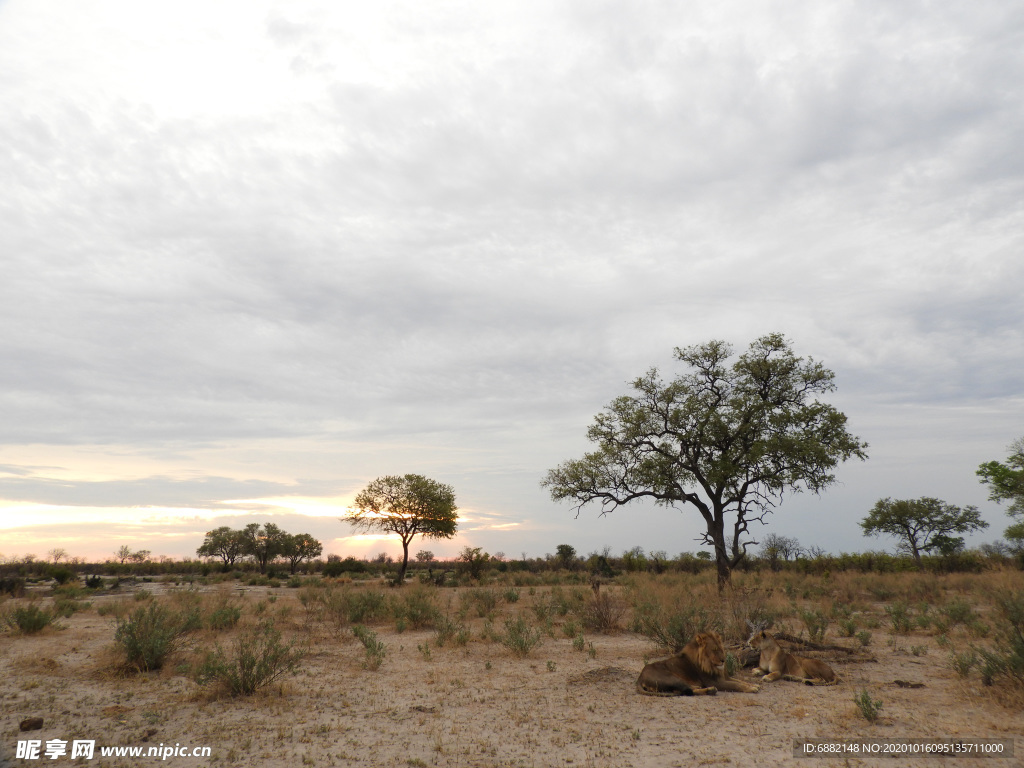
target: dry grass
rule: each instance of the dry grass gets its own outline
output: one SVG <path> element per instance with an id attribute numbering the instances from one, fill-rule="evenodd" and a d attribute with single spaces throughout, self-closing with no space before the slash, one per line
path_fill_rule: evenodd
<path id="1" fill-rule="evenodd" d="M 799 610 L 826 611 L 832 620 L 827 641 L 856 642 L 836 636 L 841 618 L 832 614 L 837 604 L 849 608 L 847 619 L 872 632 L 875 663 L 834 663 L 844 682 L 835 688 L 807 688 L 784 682 L 766 685 L 758 696 L 676 700 L 636 696 L 632 683 L 645 657 L 657 651 L 648 639 L 626 631 L 612 635 L 590 634 L 578 644 L 591 592 L 577 587 L 523 585 L 514 604 L 502 599 L 503 589 L 491 583 L 500 599 L 481 616 L 467 588 L 416 587 L 417 592 L 328 583 L 295 590 L 246 589 L 180 594 L 160 584 L 156 601 L 177 608 L 197 606 L 205 618 L 229 604 L 242 611 L 237 625 L 216 630 L 206 626 L 158 672 L 126 677 L 94 673 L 112 647 L 114 623 L 106 606 L 126 597 L 97 595 L 92 609 L 73 614 L 65 631 L 0 638 L 0 727 L 17 727 L 17 718 L 39 715 L 48 719 L 42 738 L 65 738 L 75 732 L 101 733 L 109 744 L 136 744 L 150 728 L 158 731 L 151 740 L 212 745 L 220 764 L 261 766 L 366 764 L 491 766 L 586 765 L 787 762 L 787 739 L 814 735 L 876 736 L 879 727 L 890 737 L 961 733 L 1005 738 L 1019 731 L 1020 691 L 999 680 L 987 688 L 976 670 L 962 680 L 945 663 L 951 652 L 992 646 L 995 636 L 977 637 L 965 624 L 911 626 L 908 635 L 892 635 L 884 608 L 900 600 L 917 611 L 923 588 L 917 574 L 836 574 L 827 579 L 791 574 L 737 574 L 733 590 L 720 599 L 712 575 L 633 575 L 621 585 L 606 585 L 600 591 L 625 606 L 620 623 L 627 630 L 644 602 L 669 610 L 702 609 L 736 641 L 746 638 L 742 621 L 762 611 L 775 615 L 777 625 L 800 631 Z M 217 643 L 228 649 L 244 630 L 271 620 L 284 641 L 307 650 L 298 672 L 245 699 L 217 699 L 192 682 L 190 668 Z M 986 623 L 993 623 L 993 597 L 1002 590 L 1024 590 L 1024 576 L 1017 571 L 933 577 L 932 614 L 965 599 Z M 365 650 L 351 635 L 348 610 L 363 592 L 383 593 L 387 608 L 364 621 L 387 647 L 387 658 L 376 672 L 364 668 Z M 436 627 L 413 628 L 409 602 L 433 606 L 464 634 L 464 642 L 436 643 Z M 505 619 L 523 618 L 525 632 L 539 633 L 543 641 L 521 659 L 501 644 Z M 884 703 L 880 725 L 869 725 L 857 712 L 852 697 L 863 689 Z M 704 751 L 677 736 L 681 728 L 706 738 Z M 906 690 L 893 686 L 894 678 L 925 682 L 924 689 Z M 872 579 L 879 579 L 888 599 L 875 599 Z M 337 598 L 335 615 L 326 610 L 330 594 Z M 127 596 L 129 611 L 147 604 Z M 406 629 L 398 631 L 398 616 L 405 616 Z M 429 659 L 417 648 L 429 643 Z"/>

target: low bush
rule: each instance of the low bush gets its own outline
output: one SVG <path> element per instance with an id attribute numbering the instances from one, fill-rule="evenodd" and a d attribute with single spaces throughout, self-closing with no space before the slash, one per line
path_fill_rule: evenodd
<path id="1" fill-rule="evenodd" d="M 650 604 L 639 606 L 635 613 L 632 627 L 633 631 L 648 637 L 664 648 L 674 652 L 683 648 L 696 634 L 706 631 L 720 631 L 720 618 L 714 616 L 702 607 L 691 607 L 669 612 Z"/>
<path id="2" fill-rule="evenodd" d="M 228 655 L 218 646 L 208 653 L 196 672 L 196 679 L 200 684 L 219 683 L 233 696 L 249 695 L 273 683 L 285 675 L 296 672 L 304 655 L 303 650 L 294 648 L 294 643 L 286 644 L 282 642 L 280 634 L 269 621 L 265 621 L 240 633 L 233 643 L 233 653 Z"/>
<path id="3" fill-rule="evenodd" d="M 980 654 L 983 667 L 983 676 L 987 678 L 986 682 L 991 683 L 992 679 L 1000 677 L 1006 678 L 1016 687 L 1024 689 L 1024 594 L 1017 592 L 1006 592 L 995 595 L 995 610 L 992 617 L 994 637 L 993 648 L 980 650 Z"/>
<path id="4" fill-rule="evenodd" d="M 583 622 L 587 629 L 607 634 L 616 632 L 621 629 L 621 622 L 626 610 L 626 605 L 621 599 L 606 593 L 599 593 L 587 604 L 583 614 Z"/>
<path id="5" fill-rule="evenodd" d="M 356 625 L 352 629 L 354 635 L 363 644 L 365 651 L 365 658 L 364 665 L 367 669 L 376 670 L 380 668 L 386 656 L 386 645 L 381 641 L 373 631 L 362 625 Z"/>
<path id="6" fill-rule="evenodd" d="M 186 636 L 200 627 L 201 619 L 197 607 L 181 611 L 172 610 L 164 604 L 154 600 L 147 605 L 137 609 L 126 619 L 116 618 L 115 644 L 123 654 L 126 665 L 142 672 L 161 668 L 168 657 L 180 648 Z"/>
<path id="7" fill-rule="evenodd" d="M 55 610 L 42 609 L 35 602 L 30 604 L 16 607 L 12 609 L 4 615 L 3 620 L 12 630 L 25 634 L 36 634 L 49 626 L 60 627 L 56 622 L 58 614 Z"/>
<path id="8" fill-rule="evenodd" d="M 522 617 L 519 616 L 513 619 L 508 619 L 504 622 L 505 632 L 501 639 L 502 644 L 516 656 L 525 657 L 536 647 L 541 643 L 541 630 L 530 628 Z"/>
<path id="9" fill-rule="evenodd" d="M 862 689 L 860 693 L 854 696 L 854 702 L 857 707 L 858 711 L 868 722 L 873 723 L 878 720 L 883 705 L 881 701 L 873 699 L 870 694 L 866 689 Z"/>

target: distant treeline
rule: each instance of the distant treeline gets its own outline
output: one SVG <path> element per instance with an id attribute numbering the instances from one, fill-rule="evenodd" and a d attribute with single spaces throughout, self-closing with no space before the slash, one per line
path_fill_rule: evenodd
<path id="1" fill-rule="evenodd" d="M 685 553 L 672 557 L 635 548 L 616 556 L 607 551 L 578 557 L 570 545 L 559 545 L 558 554 L 532 558 L 512 559 L 468 547 L 457 557 L 448 559 L 422 558 L 409 563 L 410 572 L 437 577 L 449 571 L 477 578 L 489 573 L 570 573 L 582 581 L 593 576 L 612 578 L 623 573 L 699 573 L 716 568 L 708 552 Z M 885 573 L 922 571 L 940 573 L 977 572 L 996 567 L 1011 567 L 1024 570 L 1024 554 L 996 544 L 945 555 L 925 555 L 919 564 L 909 555 L 875 551 L 833 554 L 817 551 L 783 558 L 773 554 L 747 556 L 736 569 L 747 572 L 770 571 L 820 575 L 845 571 Z M 78 557 L 55 563 L 29 557 L 8 559 L 0 563 L 0 576 L 51 578 L 63 582 L 93 575 L 120 576 L 152 576 L 170 574 L 205 576 L 224 573 L 259 574 L 261 565 L 252 558 L 239 559 L 229 566 L 213 559 L 174 559 L 167 557 L 137 561 L 86 562 Z M 382 553 L 372 558 L 362 559 L 330 555 L 325 559 L 305 560 L 298 569 L 299 573 L 329 577 L 392 577 L 398 567 L 391 556 Z M 286 578 L 293 572 L 288 561 L 276 560 L 267 565 L 266 576 Z"/>

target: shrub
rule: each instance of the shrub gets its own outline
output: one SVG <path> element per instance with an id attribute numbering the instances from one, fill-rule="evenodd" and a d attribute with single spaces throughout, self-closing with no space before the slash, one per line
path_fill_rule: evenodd
<path id="1" fill-rule="evenodd" d="M 207 619 L 207 625 L 210 629 L 218 631 L 230 629 L 236 625 L 241 616 L 241 608 L 236 605 L 230 605 L 226 604 L 214 609 L 209 615 Z"/>
<path id="2" fill-rule="evenodd" d="M 415 585 L 404 590 L 401 602 L 397 602 L 395 606 L 396 621 L 406 620 L 413 629 L 422 629 L 434 626 L 439 612 L 436 603 L 436 593 L 432 588 Z"/>
<path id="3" fill-rule="evenodd" d="M 14 597 L 20 597 L 24 595 L 25 587 L 25 581 L 23 578 L 11 577 L 0 578 L 0 594 L 8 594 Z"/>
<path id="4" fill-rule="evenodd" d="M 698 633 L 711 630 L 720 631 L 720 620 L 712 616 L 702 607 L 688 607 L 669 613 L 656 606 L 646 604 L 639 607 L 633 621 L 633 631 L 648 637 L 664 648 L 674 651 L 680 650 Z"/>
<path id="5" fill-rule="evenodd" d="M 862 689 L 861 693 L 854 696 L 854 701 L 860 714 L 869 722 L 874 724 L 878 719 L 883 705 L 880 700 L 874 700 L 866 689 Z"/>
<path id="6" fill-rule="evenodd" d="M 23 634 L 36 634 L 52 624 L 55 628 L 60 628 L 55 622 L 58 615 L 56 611 L 43 609 L 33 603 L 28 605 L 16 607 L 4 615 L 4 621 L 10 628 Z"/>
<path id="7" fill-rule="evenodd" d="M 980 650 L 984 675 L 989 683 L 994 677 L 1006 677 L 1019 687 L 1024 687 L 1024 594 L 1007 592 L 996 595 L 993 617 L 995 638 L 992 650 Z"/>
<path id="8" fill-rule="evenodd" d="M 383 662 L 386 655 L 386 645 L 378 639 L 377 635 L 373 631 L 362 625 L 357 625 L 352 628 L 353 633 L 360 641 L 364 647 L 365 651 L 365 658 L 364 665 L 367 669 L 374 670 L 379 669 Z"/>
<path id="9" fill-rule="evenodd" d="M 583 615 L 583 622 L 588 629 L 608 634 L 621 630 L 620 623 L 626 609 L 624 602 L 618 598 L 606 593 L 596 595 L 587 605 Z"/>
<path id="10" fill-rule="evenodd" d="M 974 650 L 966 652 L 958 653 L 951 653 L 949 664 L 959 677 L 966 678 L 974 667 L 978 664 L 978 658 Z"/>
<path id="11" fill-rule="evenodd" d="M 958 624 L 969 625 L 976 621 L 977 617 L 971 605 L 961 598 L 955 598 L 939 610 L 946 618 L 950 626 L 954 626 Z"/>
<path id="12" fill-rule="evenodd" d="M 526 657 L 536 647 L 541 643 L 541 630 L 531 630 L 522 617 L 518 616 L 514 619 L 508 619 L 504 622 L 505 632 L 501 639 L 502 644 L 517 656 Z"/>
<path id="13" fill-rule="evenodd" d="M 516 603 L 520 598 L 520 589 L 513 587 L 509 587 L 504 591 L 502 596 L 506 603 Z"/>
<path id="14" fill-rule="evenodd" d="M 99 589 L 103 587 L 104 581 L 102 577 L 98 575 L 91 575 L 86 578 L 85 582 L 85 586 L 90 589 Z"/>
<path id="15" fill-rule="evenodd" d="M 830 622 L 828 617 L 822 612 L 818 610 L 800 609 L 799 615 L 804 624 L 807 629 L 809 637 L 812 641 L 819 642 L 823 640 Z"/>
<path id="16" fill-rule="evenodd" d="M 453 621 L 450 617 L 438 614 L 435 620 L 436 638 L 437 647 L 443 647 L 447 642 L 452 641 L 458 646 L 464 646 L 468 643 L 469 637 L 469 631 L 462 622 Z"/>
<path id="17" fill-rule="evenodd" d="M 376 590 L 361 589 L 352 591 L 349 595 L 348 606 L 348 622 L 355 624 L 360 624 L 368 621 L 381 619 L 389 613 L 387 596 L 384 592 Z"/>
<path id="18" fill-rule="evenodd" d="M 498 601 L 498 595 L 495 590 L 487 588 L 474 588 L 463 594 L 461 598 L 465 606 L 474 606 L 478 616 L 483 617 L 490 615 L 496 609 Z"/>
<path id="19" fill-rule="evenodd" d="M 88 610 L 92 604 L 84 601 L 63 598 L 59 598 L 54 601 L 53 613 L 64 618 L 69 618 L 77 611 L 81 611 Z"/>
<path id="20" fill-rule="evenodd" d="M 901 601 L 897 601 L 891 605 L 885 607 L 886 614 L 888 615 L 894 632 L 898 634 L 908 634 L 911 630 L 912 626 L 909 606 Z"/>
<path id="21" fill-rule="evenodd" d="M 115 643 L 123 653 L 127 665 L 142 671 L 154 670 L 162 667 L 167 658 L 179 648 L 188 634 L 201 625 L 198 609 L 194 607 L 180 612 L 173 611 L 163 604 L 153 600 L 147 606 L 136 609 L 127 619 L 116 618 Z"/>
<path id="22" fill-rule="evenodd" d="M 208 654 L 200 666 L 196 675 L 197 682 L 204 684 L 215 682 L 222 684 L 232 696 L 249 695 L 261 688 L 271 684 L 286 674 L 295 672 L 304 655 L 303 651 L 294 648 L 294 643 L 285 645 L 281 641 L 281 635 L 268 620 L 242 632 L 233 643 L 234 652 L 229 658 L 219 646 Z"/>
<path id="23" fill-rule="evenodd" d="M 51 568 L 48 574 L 58 585 L 62 585 L 68 583 L 69 581 L 77 579 L 77 575 L 67 567 L 60 566 Z"/>

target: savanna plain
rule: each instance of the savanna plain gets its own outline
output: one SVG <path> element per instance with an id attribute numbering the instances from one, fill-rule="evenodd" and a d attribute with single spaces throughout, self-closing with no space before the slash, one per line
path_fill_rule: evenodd
<path id="1" fill-rule="evenodd" d="M 1024 573 L 1012 567 L 994 567 L 978 573 L 738 573 L 720 595 L 713 573 L 624 574 L 595 582 L 582 573 L 489 573 L 479 579 L 418 577 L 396 589 L 375 578 L 299 576 L 275 579 L 236 572 L 193 577 L 93 577 L 88 588 L 78 581 L 30 584 L 0 604 L 5 630 L 0 637 L 0 764 L 238 766 L 534 766 L 851 765 L 1024 765 L 1024 681 L 1013 657 L 1024 645 Z M 757 684 L 754 656 L 743 646 L 752 626 L 769 626 L 793 652 L 825 660 L 841 677 L 835 686 L 809 686 L 783 680 L 761 684 L 760 692 L 688 697 L 642 696 L 634 684 L 645 661 L 666 655 L 703 629 L 720 631 L 729 652 L 728 666 L 736 678 Z M 950 737 L 1016 739 L 1014 757 L 793 757 L 793 739 L 886 739 Z M 210 748 L 209 757 L 100 756 L 99 747 L 160 747 Z M 26 739 L 67 741 L 70 751 L 57 759 L 18 760 L 15 745 Z M 74 739 L 96 740 L 93 759 L 69 757 Z M 21 732 L 20 723 L 42 717 L 42 729 Z"/>

